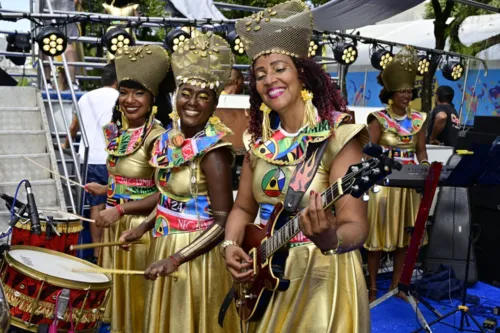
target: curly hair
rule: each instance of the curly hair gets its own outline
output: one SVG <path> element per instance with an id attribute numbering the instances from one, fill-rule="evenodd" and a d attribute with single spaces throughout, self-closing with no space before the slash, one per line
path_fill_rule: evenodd
<path id="1" fill-rule="evenodd" d="M 382 72 L 380 72 L 377 77 L 377 81 L 382 87 L 382 88 L 379 94 L 379 98 L 382 103 L 387 104 L 388 104 L 389 99 L 391 99 L 394 92 L 392 91 L 388 91 L 385 87 L 383 83 L 382 76 Z M 411 100 L 418 98 L 418 90 L 419 89 L 415 88 L 412 91 L 412 98 Z"/>
<path id="2" fill-rule="evenodd" d="M 329 74 L 325 72 L 321 66 L 313 60 L 308 58 L 291 58 L 298 72 L 299 79 L 304 85 L 306 89 L 312 92 L 314 96 L 312 102 L 318 110 L 318 114 L 322 120 L 327 120 L 333 127 L 333 115 L 335 111 L 346 112 L 346 103 L 335 86 Z M 256 78 L 252 66 L 249 71 L 250 118 L 249 128 L 249 132 L 252 136 L 252 139 L 255 143 L 262 135 L 262 125 L 263 115 L 259 108 L 263 102 L 257 91 L 256 84 Z M 278 114 L 273 110 L 270 114 L 271 124 L 277 124 L 279 120 Z"/>

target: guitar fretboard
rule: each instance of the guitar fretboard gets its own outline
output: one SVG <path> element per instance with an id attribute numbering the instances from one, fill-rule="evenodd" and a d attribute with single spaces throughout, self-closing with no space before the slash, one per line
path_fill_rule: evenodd
<path id="1" fill-rule="evenodd" d="M 275 231 L 273 235 L 269 238 L 266 241 L 260 251 L 265 251 L 261 257 L 263 261 L 270 257 L 279 249 L 286 244 L 301 231 L 299 223 L 299 215 L 296 215 L 289 221 L 279 229 Z M 346 178 L 351 176 L 346 176 L 329 187 L 326 191 L 321 194 L 323 208 L 326 209 L 344 195 L 347 189 L 344 189 L 342 185 Z"/>

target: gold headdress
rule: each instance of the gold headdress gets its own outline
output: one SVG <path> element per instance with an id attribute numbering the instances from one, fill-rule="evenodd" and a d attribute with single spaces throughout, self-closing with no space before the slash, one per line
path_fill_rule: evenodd
<path id="1" fill-rule="evenodd" d="M 139 46 L 126 47 L 118 50 L 115 55 L 115 64 L 118 82 L 129 80 L 136 81 L 142 85 L 156 97 L 158 93 L 160 84 L 167 75 L 170 67 L 170 58 L 166 50 L 162 47 L 158 45 L 145 45 Z"/>
<path id="2" fill-rule="evenodd" d="M 417 72 L 418 61 L 415 49 L 410 46 L 406 46 L 398 52 L 398 53 L 382 72 L 382 79 L 385 89 L 391 92 L 393 92 L 405 89 L 414 89 Z"/>
<path id="3" fill-rule="evenodd" d="M 218 96 L 221 92 L 225 85 L 229 80 L 234 61 L 234 57 L 228 43 L 221 37 L 210 32 L 203 34 L 198 31 L 191 33 L 193 37 L 185 40 L 178 44 L 178 48 L 172 55 L 172 68 L 176 82 L 178 87 L 184 83 L 203 88 L 207 87 L 214 90 Z M 170 142 L 177 146 L 181 146 L 184 139 L 183 135 L 178 125 L 178 121 L 179 117 L 176 110 L 174 101 L 173 106 L 173 110 L 170 116 L 172 120 L 173 128 L 169 131 Z M 212 117 L 212 121 L 215 125 L 221 122 L 216 117 Z"/>
<path id="4" fill-rule="evenodd" d="M 188 83 L 192 85 L 206 86 L 214 90 L 218 95 L 222 91 L 230 76 L 234 58 L 229 45 L 223 38 L 210 32 L 206 34 L 198 34 L 193 38 L 184 40 L 177 50 L 172 56 L 172 68 L 177 85 L 179 86 L 184 83 Z"/>
<path id="5" fill-rule="evenodd" d="M 300 0 L 291 0 L 253 14 L 251 16 L 238 20 L 236 24 L 236 30 L 238 34 L 243 41 L 246 53 L 254 60 L 263 54 L 280 53 L 295 57 L 308 57 L 309 45 L 312 37 L 313 21 L 312 15 L 308 6 Z"/>

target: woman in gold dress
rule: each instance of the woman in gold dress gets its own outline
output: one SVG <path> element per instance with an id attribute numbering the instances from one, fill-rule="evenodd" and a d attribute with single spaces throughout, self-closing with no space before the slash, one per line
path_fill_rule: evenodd
<path id="1" fill-rule="evenodd" d="M 368 117 L 368 121 L 371 141 L 390 149 L 390 156 L 404 164 L 414 164 L 416 159 L 421 163 L 428 163 L 423 126 L 426 118 L 426 113 L 411 110 L 409 106 L 410 101 L 416 97 L 415 80 L 417 69 L 417 60 L 414 49 L 407 47 L 401 50 L 387 66 L 379 76 L 379 80 L 383 88 L 379 95 L 382 102 L 388 105 L 387 109 L 371 113 Z M 420 197 L 414 189 L 387 187 L 381 187 L 380 192 L 370 194 L 368 217 L 370 224 L 370 231 L 369 236 L 364 246 L 368 251 L 368 267 L 370 278 L 369 298 L 370 302 L 376 300 L 376 277 L 380 266 L 380 262 L 383 251 L 388 252 L 394 251 L 394 261 L 393 272 L 390 290 L 396 288 L 400 278 L 410 238 L 406 228 L 414 225 L 420 202 Z M 405 298 L 404 294 L 400 292 L 399 297 Z"/>
<path id="2" fill-rule="evenodd" d="M 151 164 L 156 168 L 155 181 L 160 194 L 156 207 L 155 219 L 148 219 L 139 226 L 122 234 L 121 241 L 134 241 L 153 228 L 148 261 L 149 265 L 145 272 L 146 279 L 156 280 L 147 286 L 144 333 L 206 332 L 239 332 L 239 325 L 235 308 L 231 309 L 231 317 L 222 330 L 217 324 L 217 309 L 223 301 L 226 292 L 231 286 L 231 277 L 225 269 L 223 260 L 214 248 L 222 239 L 226 220 L 233 203 L 231 168 L 234 158 L 231 144 L 221 140 L 232 133 L 214 114 L 218 101 L 218 97 L 229 78 L 233 62 L 231 50 L 226 41 L 216 34 L 197 35 L 183 42 L 172 56 L 172 69 L 177 82 L 176 107 L 172 114 L 173 126 L 155 142 Z"/>
<path id="3" fill-rule="evenodd" d="M 368 133 L 365 125 L 346 124 L 350 116 L 344 112 L 345 104 L 328 75 L 314 60 L 308 58 L 308 49 L 312 34 L 312 17 L 308 6 L 301 1 L 293 0 L 275 6 L 238 21 L 235 27 L 244 44 L 246 52 L 254 60 L 250 72 L 250 120 L 249 133 L 251 140 L 248 154 L 244 161 L 236 200 L 226 225 L 225 240 L 221 246 L 229 270 L 236 282 L 249 281 L 253 273 L 251 259 L 240 246 L 244 238 L 246 225 L 254 222 L 260 208 L 259 224 L 265 225 L 275 204 L 284 200 L 296 166 L 304 159 L 313 142 L 326 142 L 326 148 L 310 186 L 299 190 L 306 192 L 300 201 L 300 233 L 291 239 L 284 275 L 291 282 L 287 290 L 274 293 L 260 321 L 250 323 L 250 332 L 370 332 L 370 316 L 360 254 L 357 249 L 362 246 L 368 233 L 366 203 L 348 195 L 335 202 L 335 215 L 331 209 L 324 210 L 320 194 L 328 187 L 346 174 L 350 165 L 359 163 L 363 156 L 362 147 L 368 140 Z M 279 118 L 279 127 L 272 129 L 270 125 L 273 118 Z"/>
<path id="4" fill-rule="evenodd" d="M 107 209 L 101 212 L 96 223 L 98 227 L 104 227 L 103 242 L 117 241 L 122 232 L 138 225 L 145 219 L 150 210 L 143 210 L 141 205 L 136 204 L 137 200 L 148 197 L 154 202 L 156 197 L 150 195 L 157 192 L 154 180 L 154 169 L 149 163 L 154 142 L 164 131 L 157 118 L 166 125 L 171 107 L 164 89 L 170 64 L 169 56 L 162 47 L 146 45 L 117 50 L 115 62 L 119 88 L 119 95 L 111 122 L 103 128 L 107 146 L 108 155 L 107 166 L 109 178 L 107 187 L 94 183 L 87 184 L 86 188 L 90 193 L 103 195 L 107 193 Z M 145 282 L 141 276 L 121 275 L 113 275 L 113 284 L 111 297 L 106 315 L 111 322 L 111 332 L 142 332 Z M 127 252 L 115 247 L 107 247 L 103 249 L 99 260 L 102 267 L 115 269 L 144 270 L 146 265 L 149 235 L 144 235 L 145 245 L 134 245 L 133 251 Z"/>

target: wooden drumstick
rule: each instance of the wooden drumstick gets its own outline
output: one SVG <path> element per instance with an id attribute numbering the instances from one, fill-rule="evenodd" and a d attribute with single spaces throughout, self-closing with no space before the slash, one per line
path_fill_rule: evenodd
<path id="1" fill-rule="evenodd" d="M 71 183 L 84 189 L 86 188 L 81 184 L 77 182 L 67 178 L 52 170 L 42 165 L 30 158 L 26 156 L 23 156 L 24 158 L 41 168 L 60 178 L 65 180 Z"/>
<path id="2" fill-rule="evenodd" d="M 145 271 L 133 270 L 126 270 L 112 269 L 98 268 L 94 268 L 88 267 L 90 268 L 72 268 L 71 270 L 72 272 L 89 273 L 97 274 L 101 273 L 106 274 L 106 273 L 111 274 L 135 275 L 144 275 Z M 170 277 L 177 281 L 178 277 L 178 272 L 174 272 L 170 274 L 165 276 L 166 277 Z"/>
<path id="3" fill-rule="evenodd" d="M 139 241 L 127 242 L 122 242 L 118 241 L 114 242 L 96 243 L 83 244 L 73 245 L 70 246 L 70 250 L 74 250 L 87 249 L 112 246 L 126 245 L 131 244 L 129 245 L 136 244 L 144 244 L 144 240 L 137 240 Z"/>
<path id="4" fill-rule="evenodd" d="M 55 210 L 45 209 L 41 212 L 45 211 L 46 212 L 55 212 L 59 213 L 63 215 L 67 215 L 80 220 L 85 221 L 92 223 L 95 223 L 95 220 L 83 217 L 79 215 L 67 212 L 59 211 L 61 210 Z"/>

